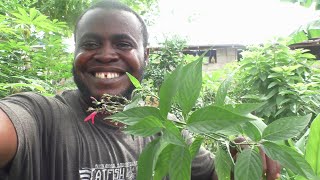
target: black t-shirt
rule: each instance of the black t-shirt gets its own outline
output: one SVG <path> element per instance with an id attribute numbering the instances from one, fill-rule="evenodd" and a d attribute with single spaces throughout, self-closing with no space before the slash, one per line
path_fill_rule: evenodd
<path id="1" fill-rule="evenodd" d="M 18 138 L 18 147 L 17 152 L 11 164 L 9 172 L 5 175 L 7 179 L 14 180 L 90 180 L 119 180 L 123 179 L 130 180 L 134 180 L 137 172 L 137 162 L 139 155 L 147 144 L 156 137 L 149 137 L 145 138 L 139 137 L 133 137 L 124 133 L 116 127 L 109 125 L 102 121 L 98 120 L 94 124 L 84 122 L 85 117 L 89 114 L 86 111 L 88 107 L 81 97 L 79 91 L 66 91 L 61 95 L 53 97 L 46 97 L 33 93 L 26 93 L 18 94 L 5 98 L 0 101 L 0 107 L 9 117 L 12 121 L 16 130 Z M 208 179 L 211 175 L 213 171 L 213 160 L 209 152 L 201 149 L 193 163 L 192 173 L 193 179 Z"/>

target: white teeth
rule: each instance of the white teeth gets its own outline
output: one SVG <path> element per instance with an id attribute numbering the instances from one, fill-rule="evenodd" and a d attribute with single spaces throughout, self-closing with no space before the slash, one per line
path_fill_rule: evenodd
<path id="1" fill-rule="evenodd" d="M 111 72 L 101 73 L 103 72 L 97 72 L 96 74 L 95 72 L 95 77 L 103 79 L 105 78 L 110 79 L 119 77 L 121 75 L 119 73 Z"/>
<path id="2" fill-rule="evenodd" d="M 103 73 L 97 73 L 96 72 L 95 77 L 103 79 L 104 77 L 105 79 L 105 74 Z"/>

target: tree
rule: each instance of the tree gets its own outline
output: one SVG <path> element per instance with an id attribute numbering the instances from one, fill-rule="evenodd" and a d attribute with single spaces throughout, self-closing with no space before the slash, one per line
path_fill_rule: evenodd
<path id="1" fill-rule="evenodd" d="M 72 30 L 74 26 L 77 19 L 85 9 L 89 7 L 93 3 L 99 0 L 5 0 L 0 3 L 1 8 L 0 13 L 4 14 L 7 10 L 17 10 L 17 7 L 24 8 L 34 8 L 38 10 L 43 14 L 47 16 L 52 20 L 56 19 L 63 22 L 67 22 L 67 23 L 71 30 Z M 144 19 L 146 20 L 150 18 L 158 12 L 157 8 L 158 0 L 139 0 L 135 1 L 129 0 L 119 0 L 121 1 L 129 6 L 135 10 L 139 14 L 146 17 Z M 150 23 L 150 20 L 146 21 Z"/>

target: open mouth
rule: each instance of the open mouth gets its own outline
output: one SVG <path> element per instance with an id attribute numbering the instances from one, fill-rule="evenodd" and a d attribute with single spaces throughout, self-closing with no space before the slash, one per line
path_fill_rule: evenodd
<path id="1" fill-rule="evenodd" d="M 112 79 L 120 77 L 122 74 L 123 76 L 123 73 L 115 72 L 97 72 L 93 73 L 93 76 L 100 79 Z"/>

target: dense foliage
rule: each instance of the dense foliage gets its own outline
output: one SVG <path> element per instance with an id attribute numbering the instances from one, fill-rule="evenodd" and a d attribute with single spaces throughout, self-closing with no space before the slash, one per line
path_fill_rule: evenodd
<path id="1" fill-rule="evenodd" d="M 268 156 L 279 162 L 283 168 L 281 179 L 319 179 L 319 163 L 316 159 L 320 157 L 318 153 L 320 148 L 320 135 L 318 131 L 320 117 L 319 93 L 320 89 L 319 62 L 314 60 L 314 56 L 301 49 L 291 51 L 283 40 L 279 40 L 262 45 L 249 47 L 247 51 L 243 52 L 243 58 L 238 65 L 234 63 L 226 68 L 208 75 L 201 75 L 201 60 L 195 61 L 185 66 L 179 66 L 166 77 L 162 84 L 158 93 L 153 93 L 152 96 L 157 98 L 158 103 L 151 106 L 142 106 L 135 100 L 126 111 L 113 115 L 114 119 L 128 125 L 124 132 L 140 136 L 148 136 L 161 132 L 163 136 L 148 145 L 140 157 L 138 165 L 140 170 L 138 174 L 138 179 L 159 179 L 167 174 L 174 179 L 190 179 L 190 164 L 200 144 L 208 147 L 208 144 L 214 144 L 214 148 L 210 148 L 216 155 L 215 167 L 220 179 L 230 179 L 230 172 L 234 173 L 236 179 L 259 179 L 262 173 L 262 161 L 259 154 L 262 148 Z M 187 130 L 193 134 L 195 141 L 191 144 L 186 143 L 180 135 L 183 130 Z M 180 121 L 172 121 L 167 119 L 168 112 L 176 112 L 177 108 L 181 114 Z M 237 161 L 233 160 L 230 146 L 236 146 L 241 153 L 237 155 Z M 140 85 L 137 80 L 132 80 L 139 91 L 146 93 L 150 91 L 144 91 L 145 87 Z M 242 143 L 237 143 L 233 138 L 240 135 L 248 139 Z M 210 99 L 206 101 L 206 97 L 210 91 L 212 95 Z M 246 145 L 250 149 L 240 150 L 242 145 Z M 176 164 L 185 164 L 178 168 Z M 199 100 L 204 103 L 198 106 Z M 308 128 L 312 121 L 311 129 Z"/>
<path id="2" fill-rule="evenodd" d="M 314 56 L 301 49 L 295 50 L 290 50 L 284 41 L 280 40 L 272 43 L 266 43 L 262 46 L 250 46 L 247 51 L 243 52 L 243 59 L 239 62 L 240 68 L 235 77 L 235 88 L 233 91 L 235 99 L 241 102 L 265 102 L 265 105 L 256 110 L 256 115 L 263 118 L 268 122 L 283 117 L 297 115 L 305 115 L 310 113 L 316 115 L 320 113 L 320 87 L 319 89 L 320 80 L 319 69 L 313 64 L 317 63 Z"/>
<path id="3" fill-rule="evenodd" d="M 149 60 L 147 68 L 145 73 L 145 77 L 144 77 L 147 81 L 151 81 L 152 84 L 155 89 L 159 89 L 160 86 L 164 80 L 164 78 L 166 74 L 171 72 L 176 69 L 178 65 L 182 63 L 185 58 L 185 56 L 182 52 L 183 48 L 187 47 L 186 46 L 186 41 L 183 39 L 177 36 L 172 36 L 174 37 L 168 38 L 162 43 L 160 48 L 151 48 L 150 51 Z"/>
<path id="4" fill-rule="evenodd" d="M 46 16 L 42 14 L 37 10 L 33 8 L 28 9 L 19 8 L 18 6 L 17 10 L 9 10 L 4 13 L 6 14 L 0 14 L 0 47 L 1 51 L 0 60 L 0 97 L 8 95 L 12 93 L 29 90 L 32 90 L 47 94 L 54 93 L 63 80 L 71 77 L 71 55 L 66 52 L 66 48 L 62 42 L 64 37 L 70 34 L 65 23 L 55 20 L 51 20 Z"/>
<path id="5" fill-rule="evenodd" d="M 160 87 L 158 99 L 159 103 L 156 107 L 152 106 L 141 106 L 136 100 L 126 108 L 125 111 L 112 115 L 112 119 L 120 122 L 126 125 L 124 132 L 134 135 L 146 137 L 160 133 L 164 135 L 156 139 L 147 146 L 139 157 L 138 166 L 138 175 L 137 179 L 160 179 L 167 175 L 171 178 L 180 180 L 190 179 L 191 171 L 191 163 L 204 139 L 209 139 L 213 140 L 219 144 L 216 154 L 215 169 L 220 179 L 229 179 L 232 171 L 235 175 L 235 179 L 251 180 L 259 179 L 262 175 L 262 161 L 260 154 L 262 149 L 266 152 L 267 156 L 280 162 L 281 166 L 285 168 L 284 178 L 295 178 L 317 179 L 320 174 L 317 174 L 318 162 L 312 164 L 309 153 L 315 156 L 314 150 L 319 149 L 320 144 L 317 145 L 320 135 L 312 130 L 314 134 L 309 136 L 309 140 L 306 150 L 306 159 L 301 153 L 305 152 L 297 149 L 291 139 L 304 130 L 308 125 L 311 119 L 311 114 L 300 116 L 288 116 L 277 119 L 268 125 L 263 122 L 262 119 L 250 113 L 260 108 L 265 103 L 253 103 L 227 104 L 225 100 L 231 81 L 227 80 L 222 83 L 217 91 L 215 103 L 199 108 L 194 111 L 192 110 L 200 93 L 202 82 L 202 62 L 201 59 L 184 66 L 178 66 L 164 81 Z M 166 119 L 174 103 L 178 103 L 182 113 L 182 118 L 178 121 L 174 121 Z M 235 162 L 228 146 L 236 146 L 241 153 L 237 155 L 237 159 Z M 192 144 L 182 135 L 184 130 L 191 132 L 195 138 Z M 246 141 L 238 144 L 233 138 L 238 135 L 248 137 Z M 130 76 L 138 91 L 144 89 L 135 78 Z M 241 150 L 241 145 L 247 145 L 247 149 Z M 319 116 L 312 124 L 318 124 Z M 290 144 L 284 144 L 286 140 Z"/>
<path id="6" fill-rule="evenodd" d="M 20 8 L 27 9 L 34 8 L 38 10 L 44 15 L 49 16 L 47 17 L 51 20 L 57 19 L 59 21 L 66 22 L 70 29 L 73 29 L 74 24 L 81 12 L 89 6 L 91 1 L 87 0 L 5 0 L 1 2 L 0 1 L 0 6 L 4 8 L 0 11 L 7 10 L 12 11 L 17 10 L 18 6 Z"/>
<path id="7" fill-rule="evenodd" d="M 88 8 L 91 4 L 101 0 L 4 0 L 0 2 L 0 6 L 3 9 L 0 9 L 0 13 L 4 13 L 8 10 L 17 10 L 17 7 L 29 9 L 30 8 L 34 8 L 38 10 L 43 14 L 49 17 L 50 21 L 56 19 L 59 21 L 66 22 L 70 30 L 73 30 L 76 21 L 83 11 Z M 157 0 L 138 0 L 134 1 L 128 0 L 119 0 L 128 5 L 144 17 L 144 19 L 151 23 L 152 21 L 148 19 L 157 14 L 158 10 L 158 4 Z"/>

